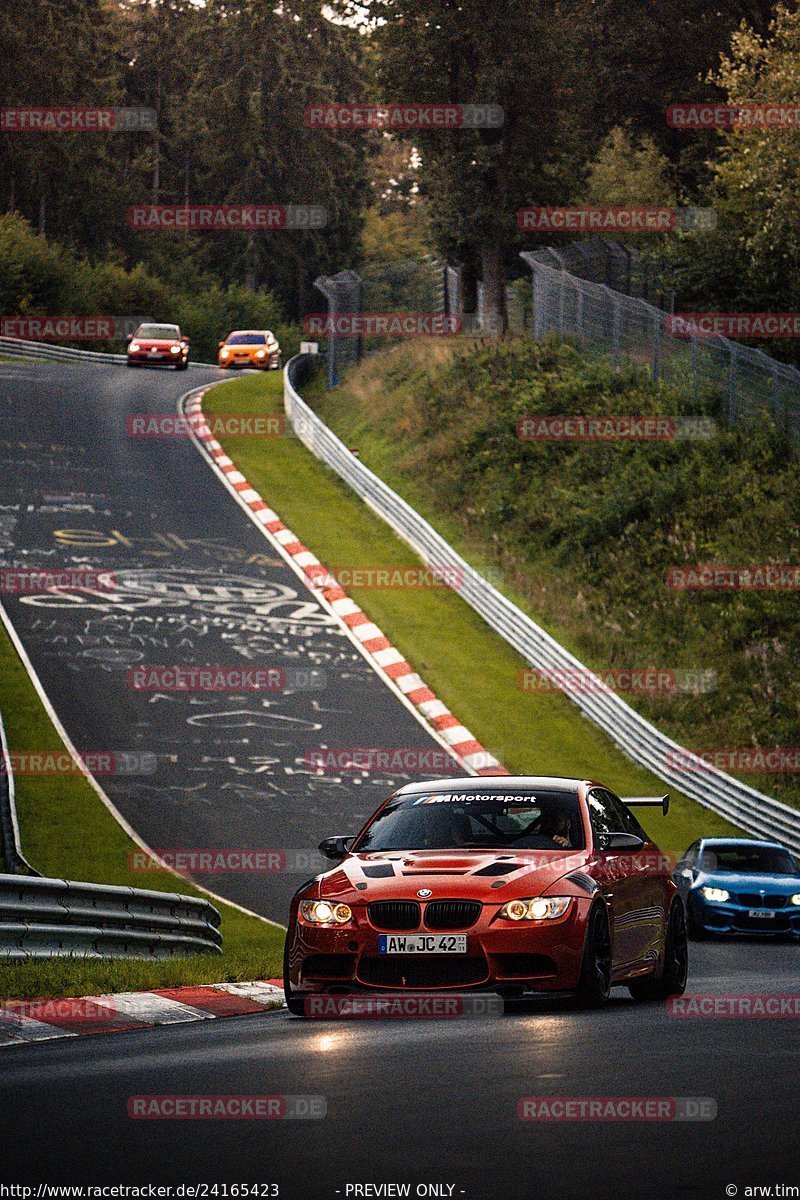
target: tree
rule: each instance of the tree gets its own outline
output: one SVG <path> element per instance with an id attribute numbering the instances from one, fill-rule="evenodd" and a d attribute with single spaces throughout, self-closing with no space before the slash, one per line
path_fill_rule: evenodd
<path id="1" fill-rule="evenodd" d="M 429 192 L 432 234 L 439 253 L 481 268 L 486 312 L 494 327 L 505 327 L 505 266 L 521 243 L 514 223 L 517 209 L 527 204 L 564 201 L 566 160 L 562 135 L 568 120 L 561 83 L 566 55 L 566 31 L 558 9 L 539 0 L 509 0 L 501 6 L 494 0 L 475 0 L 463 5 L 453 0 L 374 0 L 369 12 L 385 21 L 372 33 L 378 49 L 377 81 L 384 100 L 499 105 L 505 114 L 501 127 L 408 133 L 422 156 L 422 177 Z"/>

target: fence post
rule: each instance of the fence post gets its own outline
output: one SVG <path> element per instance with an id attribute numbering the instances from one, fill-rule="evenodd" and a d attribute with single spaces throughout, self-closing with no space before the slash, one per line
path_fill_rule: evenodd
<path id="1" fill-rule="evenodd" d="M 607 295 L 611 299 L 613 306 L 612 362 L 614 369 L 618 370 L 621 363 L 621 327 L 622 323 L 621 319 L 622 311 L 621 298 L 607 287 L 606 289 Z"/>
<path id="2" fill-rule="evenodd" d="M 734 424 L 736 418 L 737 402 L 737 347 L 735 342 L 728 342 L 730 358 L 729 373 L 728 419 L 730 426 Z"/>
<path id="3" fill-rule="evenodd" d="M 652 373 L 654 380 L 658 381 L 660 377 L 660 355 L 662 330 L 661 319 L 661 315 L 658 311 L 654 312 L 653 341 Z"/>

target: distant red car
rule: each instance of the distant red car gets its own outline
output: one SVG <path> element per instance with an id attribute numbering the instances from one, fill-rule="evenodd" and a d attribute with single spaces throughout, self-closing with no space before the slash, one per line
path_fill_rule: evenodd
<path id="1" fill-rule="evenodd" d="M 668 797 L 621 800 L 606 787 L 591 781 L 561 778 L 500 776 L 413 783 L 400 788 L 382 805 L 356 837 L 329 837 L 319 850 L 338 864 L 300 889 L 291 903 L 284 962 L 287 1005 L 292 1013 L 305 1013 L 307 997 L 327 993 L 375 991 L 489 990 L 512 996 L 532 992 L 573 991 L 587 1008 L 605 1005 L 612 986 L 625 985 L 637 1000 L 661 999 L 685 991 L 688 965 L 686 922 L 683 903 L 672 879 L 670 864 L 630 811 L 629 804 L 668 805 Z"/>
<path id="2" fill-rule="evenodd" d="M 127 338 L 127 367 L 134 367 L 149 365 L 172 365 L 177 370 L 184 370 L 188 367 L 189 339 L 181 334 L 180 326 L 169 324 L 141 324 L 135 333 Z"/>

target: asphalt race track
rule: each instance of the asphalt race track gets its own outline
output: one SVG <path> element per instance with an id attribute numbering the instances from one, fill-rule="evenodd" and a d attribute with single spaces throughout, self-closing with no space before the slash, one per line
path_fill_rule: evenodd
<path id="1" fill-rule="evenodd" d="M 622 997 L 601 1014 L 575 1012 L 560 1000 L 536 1001 L 506 1016 L 457 1020 L 305 1021 L 282 1013 L 4 1048 L 0 1076 L 0 1110 L 10 1133 L 3 1146 L 4 1174 L 20 1182 L 183 1183 L 242 1180 L 279 1183 L 281 1197 L 297 1200 L 336 1200 L 350 1183 L 455 1184 L 452 1196 L 478 1200 L 659 1200 L 723 1198 L 726 1187 L 799 1182 L 800 1153 L 793 1116 L 800 1106 L 796 1020 L 680 1019 L 667 1016 L 662 1005 L 637 1005 Z M 520 1096 L 709 1096 L 718 1104 L 716 1121 L 676 1123 L 522 1122 L 516 1116 Z M 322 1120 L 132 1120 L 127 1115 L 128 1096 L 165 1093 L 322 1095 L 328 1112 Z M 692 992 L 796 992 L 798 947 L 789 945 L 693 943 Z"/>
<path id="2" fill-rule="evenodd" d="M 411 1184 L 408 1194 L 488 1200 L 715 1200 L 754 1185 L 800 1184 L 800 1148 L 794 1127 L 800 1106 L 797 1019 L 678 1019 L 660 1005 L 636 1005 L 624 992 L 601 1013 L 582 1013 L 559 998 L 510 1005 L 504 1016 L 440 1020 L 305 1021 L 282 1012 L 8 1047 L 0 1055 L 3 1177 L 24 1184 L 276 1183 L 284 1200 L 401 1195 L 402 1191 L 352 1191 L 352 1185 Z M 311 775 L 302 766 L 309 746 L 428 746 L 432 741 L 264 541 L 186 439 L 138 441 L 125 436 L 126 414 L 174 411 L 179 393 L 217 374 L 195 368 L 180 376 L 112 367 L 0 366 L 0 531 L 8 563 L 33 567 L 82 566 L 116 573 L 112 593 L 5 598 L 6 607 L 61 719 L 80 750 L 127 750 L 156 755 L 153 773 L 109 775 L 101 783 L 130 822 L 153 847 L 311 847 L 324 835 L 350 831 L 402 777 L 361 779 Z M 262 697 L 139 693 L 128 687 L 126 672 L 138 663 L 255 662 L 318 673 L 324 684 Z M 782 942 L 692 943 L 690 993 L 797 995 L 800 947 Z M 325 1118 L 262 1120 L 133 1120 L 127 1113 L 131 1095 L 308 1095 L 324 1098 Z M 656 1122 L 520 1121 L 521 1097 L 693 1097 L 713 1102 L 716 1119 Z M 202 881 L 221 893 L 279 920 L 299 877 L 230 875 Z"/>
<path id="3" fill-rule="evenodd" d="M 243 849 L 286 851 L 289 870 L 273 873 L 193 874 L 198 883 L 282 923 L 291 894 L 324 865 L 315 851 L 322 836 L 355 832 L 383 798 L 412 775 L 316 772 L 306 759 L 319 746 L 442 748 L 376 674 L 340 627 L 272 548 L 215 476 L 188 437 L 148 438 L 128 436 L 126 418 L 147 412 L 176 416 L 179 394 L 221 375 L 214 369 L 191 368 L 186 372 L 98 365 L 0 364 L 0 539 L 7 567 L 113 572 L 113 588 L 3 597 L 5 608 L 68 734 L 81 753 L 114 751 L 114 773 L 99 777 L 106 793 L 149 846 L 160 851 Z M 138 666 L 200 664 L 279 668 L 288 686 L 263 693 L 142 691 L 133 689 L 128 673 Z"/>

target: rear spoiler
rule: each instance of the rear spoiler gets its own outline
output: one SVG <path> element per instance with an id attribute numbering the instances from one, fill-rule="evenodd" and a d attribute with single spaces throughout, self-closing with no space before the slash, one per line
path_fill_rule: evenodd
<path id="1" fill-rule="evenodd" d="M 669 793 L 659 797 L 643 796 L 621 797 L 622 801 L 625 805 L 630 807 L 634 806 L 661 807 L 664 817 L 668 814 L 670 799 Z"/>

